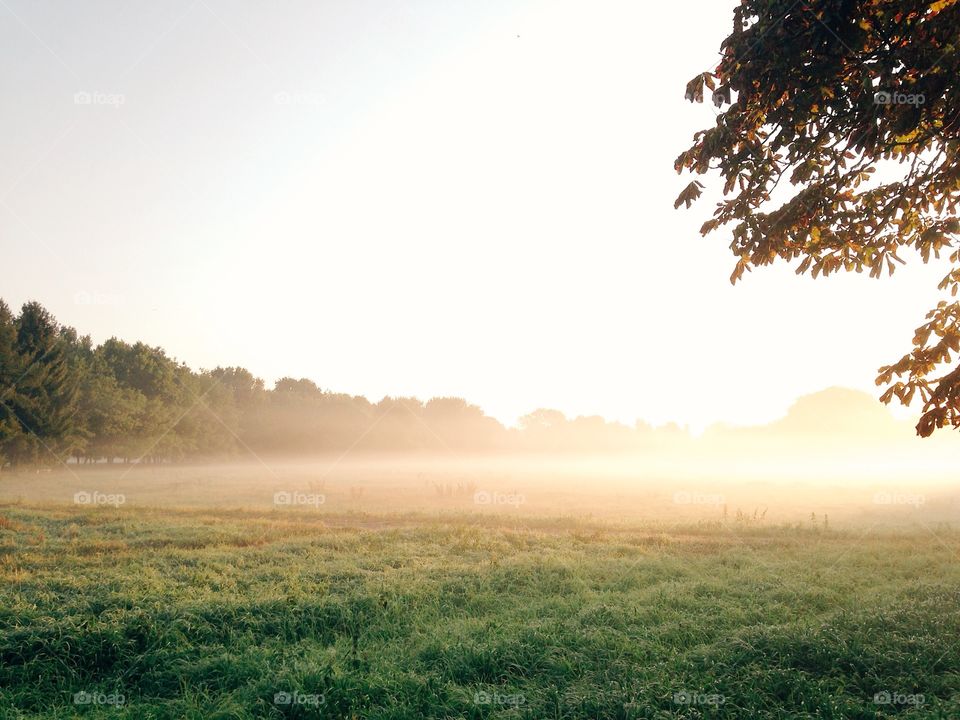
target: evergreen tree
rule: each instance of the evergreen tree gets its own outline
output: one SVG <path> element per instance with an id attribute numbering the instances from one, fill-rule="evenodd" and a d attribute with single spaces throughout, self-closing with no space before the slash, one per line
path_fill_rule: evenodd
<path id="1" fill-rule="evenodd" d="M 22 369 L 13 398 L 12 409 L 23 430 L 13 442 L 12 459 L 16 462 L 40 462 L 42 455 L 56 461 L 72 449 L 78 440 L 78 430 L 75 418 L 77 408 L 78 378 L 68 359 L 69 336 L 39 303 L 30 302 L 24 305 L 16 322 L 16 336 L 14 346 Z"/>
<path id="2" fill-rule="evenodd" d="M 20 357 L 16 350 L 16 325 L 14 316 L 5 302 L 0 299 L 0 468 L 4 465 L 15 442 L 22 430 L 14 408 L 18 406 L 17 385 L 21 371 Z"/>

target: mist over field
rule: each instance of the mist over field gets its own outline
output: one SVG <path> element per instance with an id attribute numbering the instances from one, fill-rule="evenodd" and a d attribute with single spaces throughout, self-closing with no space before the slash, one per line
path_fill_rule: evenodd
<path id="1" fill-rule="evenodd" d="M 462 397 L 369 399 L 323 389 L 310 379 L 281 378 L 271 387 L 242 367 L 195 371 L 157 347 L 111 339 L 97 345 L 33 302 L 15 314 L 0 301 L 0 355 L 6 388 L 0 427 L 0 707 L 12 717 L 453 717 L 743 717 L 866 717 L 891 710 L 909 717 L 950 717 L 960 706 L 960 688 L 949 670 L 960 649 L 950 638 L 960 636 L 957 446 L 952 434 L 918 439 L 911 418 L 898 418 L 866 392 L 834 387 L 800 397 L 775 420 L 757 425 L 713 424 L 698 432 L 677 424 L 625 423 L 540 407 L 507 426 Z"/>

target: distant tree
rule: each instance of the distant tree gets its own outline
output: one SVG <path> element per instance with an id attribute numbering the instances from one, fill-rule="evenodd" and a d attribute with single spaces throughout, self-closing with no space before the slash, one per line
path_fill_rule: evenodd
<path id="1" fill-rule="evenodd" d="M 276 381 L 274 391 L 278 393 L 288 393 L 307 398 L 312 397 L 316 397 L 322 394 L 322 390 L 312 381 L 306 378 L 296 379 L 285 377 Z"/>
<path id="2" fill-rule="evenodd" d="M 570 425 L 569 429 L 571 436 L 575 438 L 577 447 L 583 450 L 604 450 L 608 451 L 625 449 L 635 446 L 638 437 L 630 427 L 617 422 L 609 422 L 599 416 L 579 416 Z"/>
<path id="3" fill-rule="evenodd" d="M 256 377 L 246 369 L 238 367 L 217 368 L 205 374 L 214 385 L 206 384 L 203 391 L 206 419 L 214 422 L 227 432 L 230 438 L 222 437 L 219 443 L 221 452 L 227 452 L 238 443 L 246 449 L 250 450 L 250 443 L 259 444 L 263 437 L 256 437 L 264 432 L 263 421 L 269 394 L 265 389 L 263 380 Z"/>
<path id="4" fill-rule="evenodd" d="M 0 300 L 0 468 L 7 461 L 16 439 L 23 431 L 15 410 L 22 403 L 19 398 L 17 385 L 22 369 L 19 355 L 16 349 L 16 338 L 17 332 L 15 319 L 9 307 L 4 301 Z"/>
<path id="5" fill-rule="evenodd" d="M 17 365 L 20 371 L 13 400 L 13 411 L 22 430 L 13 444 L 13 461 L 39 463 L 42 455 L 46 459 L 58 460 L 75 446 L 78 439 L 77 424 L 75 420 L 78 379 L 75 369 L 68 360 L 68 344 L 75 334 L 66 334 L 50 314 L 38 302 L 25 303 L 16 321 L 16 336 L 14 347 L 18 357 Z"/>
<path id="6" fill-rule="evenodd" d="M 528 431 L 547 430 L 565 426 L 567 422 L 565 415 L 561 411 L 550 409 L 545 409 L 541 408 L 521 417 L 518 422 L 521 429 Z"/>
<path id="7" fill-rule="evenodd" d="M 238 367 L 232 367 L 224 368 L 218 367 L 209 373 L 213 379 L 231 392 L 238 407 L 248 407 L 264 400 L 264 381 L 256 377 L 246 369 Z"/>
<path id="8" fill-rule="evenodd" d="M 520 445 L 542 450 L 559 450 L 567 444 L 569 422 L 563 413 L 557 410 L 540 408 L 518 419 L 518 424 L 522 439 Z"/>
<path id="9" fill-rule="evenodd" d="M 73 380 L 73 405 L 70 436 L 64 439 L 63 450 L 68 454 L 75 455 L 78 459 L 84 455 L 93 434 L 88 424 L 88 419 L 82 408 L 83 384 L 89 374 L 94 358 L 94 349 L 90 336 L 80 336 L 74 328 L 61 326 L 60 337 L 64 345 L 66 361 L 70 369 L 70 375 Z"/>
<path id="10" fill-rule="evenodd" d="M 715 171 L 724 179 L 724 198 L 701 230 L 704 235 L 732 223 L 732 251 L 737 258 L 732 283 L 753 267 L 798 260 L 797 274 L 827 275 L 840 270 L 892 274 L 905 248 L 914 249 L 924 261 L 947 252 L 952 267 L 939 286 L 955 297 L 960 287 L 957 206 L 960 195 L 960 4 L 954 0 L 801 0 L 743 0 L 734 11 L 733 31 L 721 44 L 722 58 L 714 71 L 700 74 L 687 85 L 687 99 L 702 103 L 705 93 L 720 110 L 715 126 L 696 133 L 693 145 L 676 159 L 676 170 L 704 174 Z M 923 401 L 923 414 L 916 431 L 923 437 L 946 425 L 960 426 L 960 367 L 938 374 L 960 349 L 960 303 L 941 301 L 916 332 L 911 353 L 880 370 L 877 384 L 891 384 L 881 399 L 888 403 L 894 396 L 907 405 L 917 393 Z M 675 204 L 688 206 L 701 195 L 703 184 L 694 180 L 682 191 Z"/>
<path id="11" fill-rule="evenodd" d="M 84 451 L 84 456 L 94 460 L 103 458 L 110 462 L 119 457 L 128 457 L 135 455 L 134 440 L 138 435 L 146 407 L 146 397 L 134 388 L 121 386 L 101 357 L 96 356 L 81 385 L 80 399 L 81 413 L 89 435 Z"/>
<path id="12" fill-rule="evenodd" d="M 179 396 L 180 390 L 177 380 L 177 364 L 167 356 L 161 348 L 155 348 L 139 342 L 132 345 L 112 337 L 102 345 L 102 357 L 121 386 L 132 388 L 144 394 L 148 399 L 159 398 L 165 400 L 173 400 Z"/>
<path id="13" fill-rule="evenodd" d="M 468 450 L 492 449 L 503 439 L 504 427 L 496 420 L 486 415 L 479 406 L 468 403 L 465 399 L 456 397 L 437 397 L 430 400 L 424 405 L 423 416 L 424 422 L 434 436 L 426 439 L 434 446 L 438 444 L 440 448 Z"/>
<path id="14" fill-rule="evenodd" d="M 237 403 L 234 389 L 223 383 L 221 377 L 210 371 L 195 373 L 182 365 L 178 370 L 179 381 L 185 389 L 179 418 L 175 426 L 176 437 L 180 440 L 178 452 L 185 455 L 197 455 L 206 457 L 224 455 L 234 450 L 240 431 L 240 420 L 241 410 Z"/>
<path id="15" fill-rule="evenodd" d="M 396 397 L 386 396 L 373 406 L 373 418 L 370 424 L 370 430 L 361 442 L 361 447 L 393 450 L 433 448 L 438 443 L 436 438 L 424 420 L 424 402 L 415 397 Z"/>
<path id="16" fill-rule="evenodd" d="M 125 394 L 124 405 L 133 412 L 137 408 L 135 426 L 123 457 L 151 462 L 174 460 L 193 455 L 221 454 L 235 450 L 239 421 L 233 388 L 226 385 L 213 373 L 196 373 L 170 357 L 160 348 L 138 343 L 131 345 L 116 339 L 110 339 L 98 351 L 105 366 L 115 379 L 120 390 L 136 394 Z"/>

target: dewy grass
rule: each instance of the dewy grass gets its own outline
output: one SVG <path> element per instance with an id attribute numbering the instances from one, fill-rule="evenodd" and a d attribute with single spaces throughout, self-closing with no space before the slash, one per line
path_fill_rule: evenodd
<path id="1" fill-rule="evenodd" d="M 19 718 L 530 718 L 960 718 L 960 569 L 956 552 L 960 538 L 952 531 L 857 532 L 719 524 L 670 528 L 490 517 L 337 516 L 328 514 L 6 505 L 0 510 L 0 717 Z"/>

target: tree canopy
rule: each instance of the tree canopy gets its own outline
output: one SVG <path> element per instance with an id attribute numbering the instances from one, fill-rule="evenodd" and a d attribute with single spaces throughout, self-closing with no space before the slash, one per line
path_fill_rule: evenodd
<path id="1" fill-rule="evenodd" d="M 840 271 L 868 272 L 871 277 L 893 272 L 909 252 L 926 262 L 941 257 L 950 264 L 939 288 L 954 298 L 960 287 L 957 206 L 960 194 L 960 1 L 951 0 L 744 0 L 734 11 L 733 30 L 721 45 L 721 58 L 715 69 L 695 76 L 687 85 L 686 98 L 697 103 L 709 98 L 719 110 L 714 126 L 696 133 L 692 146 L 678 156 L 674 169 L 699 174 L 718 173 L 723 180 L 723 198 L 701 229 L 703 236 L 731 224 L 731 249 L 736 258 L 731 280 L 735 284 L 747 270 L 779 261 L 795 262 L 797 274 L 828 275 Z M 951 368 L 953 354 L 960 353 L 960 303 L 944 297 L 916 331 L 911 351 L 878 371 L 877 384 L 888 386 L 880 400 L 910 403 L 918 394 L 923 404 L 917 433 L 926 437 L 942 426 L 960 426 L 960 366 Z M 683 189 L 675 204 L 690 207 L 706 186 L 696 179 Z"/>

